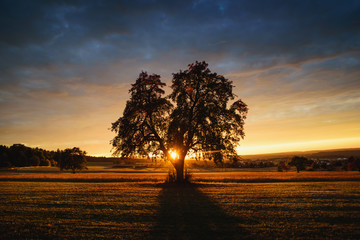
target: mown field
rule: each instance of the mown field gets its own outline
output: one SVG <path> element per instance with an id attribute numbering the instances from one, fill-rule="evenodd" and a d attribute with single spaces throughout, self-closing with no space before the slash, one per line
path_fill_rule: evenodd
<path id="1" fill-rule="evenodd" d="M 358 172 L 324 173 L 306 172 L 298 174 L 294 173 L 200 173 L 194 174 L 194 184 L 182 187 L 170 186 L 162 183 L 166 174 L 132 173 L 103 173 L 107 175 L 93 173 L 75 174 L 65 173 L 61 174 L 51 173 L 42 174 L 30 173 L 20 173 L 0 174 L 0 239 L 7 239 L 277 239 L 360 239 L 360 181 Z"/>

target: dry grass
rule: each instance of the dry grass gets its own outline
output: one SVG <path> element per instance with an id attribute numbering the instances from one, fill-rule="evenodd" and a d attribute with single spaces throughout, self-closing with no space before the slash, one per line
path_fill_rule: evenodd
<path id="1" fill-rule="evenodd" d="M 208 197 L 214 201 L 225 210 L 227 214 L 236 218 L 238 225 L 247 230 L 249 238 L 256 239 L 359 239 L 360 235 L 360 182 L 293 182 L 291 183 L 249 183 L 239 184 L 235 183 L 217 184 L 206 184 L 202 190 Z"/>
<path id="2" fill-rule="evenodd" d="M 331 172 L 327 171 L 319 172 L 304 172 L 306 171 L 298 173 L 294 172 L 228 172 L 218 173 L 220 172 L 212 173 L 200 173 L 194 174 L 194 180 L 198 182 L 262 182 L 293 182 L 316 181 L 360 181 L 360 172 L 348 171 L 350 172 Z"/>
<path id="3" fill-rule="evenodd" d="M 79 174 L 63 173 L 22 173 L 0 174 L 0 239 L 150 239 L 360 239 L 360 189 L 359 172 L 304 172 L 299 174 L 291 173 L 198 173 L 194 174 L 195 184 L 183 186 L 166 185 L 159 183 L 164 181 L 166 173 L 151 174 L 147 173 L 83 173 Z"/>
<path id="4" fill-rule="evenodd" d="M 78 173 L 74 174 L 70 173 L 14 173 L 10 174 L 0 174 L 0 181 L 30 181 L 67 182 L 140 182 L 149 181 L 153 182 L 164 181 L 166 174 L 164 173 Z"/>
<path id="5" fill-rule="evenodd" d="M 240 183 L 245 182 L 278 182 L 329 181 L 360 181 L 360 172 L 351 171 L 347 172 L 327 172 L 302 172 L 298 173 L 294 172 L 208 172 L 204 173 L 198 172 L 193 173 L 193 181 L 198 183 L 205 182 L 236 182 Z M 88 172 L 83 172 L 74 174 L 67 172 L 52 172 L 44 173 L 22 172 L 18 173 L 14 172 L 0 173 L 0 181 L 53 181 L 76 182 L 157 182 L 161 182 L 165 180 L 167 173 L 161 172 L 144 172 L 136 173 L 122 172 L 102 172 L 98 173 Z"/>
<path id="6" fill-rule="evenodd" d="M 0 182 L 2 193 L 0 199 L 0 231 L 3 239 L 85 239 L 95 239 L 99 238 L 114 239 L 142 239 L 151 228 L 155 220 L 157 199 L 160 188 L 141 186 L 135 183 L 93 183 L 35 182 Z"/>

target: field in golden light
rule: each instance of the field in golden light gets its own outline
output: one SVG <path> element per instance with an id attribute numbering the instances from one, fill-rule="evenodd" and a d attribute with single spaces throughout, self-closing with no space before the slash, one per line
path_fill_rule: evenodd
<path id="1" fill-rule="evenodd" d="M 191 173 L 193 182 L 197 183 L 226 182 L 233 183 L 256 182 L 283 182 L 306 181 L 360 181 L 360 172 L 352 171 L 325 171 L 313 172 L 306 171 L 298 173 L 294 172 L 234 172 L 230 171 L 224 172 L 195 172 Z M 77 182 L 156 182 L 160 183 L 165 180 L 167 173 L 165 172 L 150 172 L 132 171 L 102 172 L 82 172 L 74 174 L 69 172 L 61 172 L 57 171 L 51 172 L 36 172 L 32 171 L 13 172 L 0 172 L 0 181 L 54 181 Z"/>
<path id="2" fill-rule="evenodd" d="M 4 173 L 0 174 L 0 231 L 2 239 L 151 239 L 333 239 L 360 239 L 360 172 L 302 172 L 298 174 L 293 172 L 281 173 L 251 172 L 193 173 L 194 184 L 182 186 L 167 185 L 162 183 L 167 173 L 82 173 L 78 174 L 64 173 Z"/>

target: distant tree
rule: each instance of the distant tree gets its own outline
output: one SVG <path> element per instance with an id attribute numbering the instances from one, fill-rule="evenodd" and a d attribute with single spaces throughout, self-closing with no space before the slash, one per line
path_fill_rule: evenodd
<path id="1" fill-rule="evenodd" d="M 291 166 L 295 166 L 298 173 L 302 170 L 305 170 L 306 166 L 308 163 L 309 162 L 307 158 L 303 157 L 295 156 L 291 158 L 288 164 Z"/>
<path id="2" fill-rule="evenodd" d="M 48 155 L 47 151 L 40 148 L 36 148 L 34 149 L 33 150 L 33 155 L 37 157 L 39 161 L 38 164 L 40 166 L 50 166 L 51 164 L 52 163 L 48 160 L 47 155 Z"/>
<path id="3" fill-rule="evenodd" d="M 62 151 L 58 150 L 56 158 L 57 158 L 58 163 L 58 167 L 59 167 L 61 171 L 64 170 L 72 170 L 73 173 L 77 172 L 75 171 L 80 171 L 84 169 L 87 169 L 86 152 L 79 149 L 79 148 L 75 147 L 73 148 L 68 148 Z"/>
<path id="4" fill-rule="evenodd" d="M 7 146 L 1 145 L 0 146 L 0 167 L 4 167 L 7 168 L 12 166 L 9 156 L 9 148 Z"/>
<path id="5" fill-rule="evenodd" d="M 32 154 L 28 159 L 28 166 L 39 166 L 40 162 L 40 160 L 39 156 L 35 155 L 37 154 Z"/>
<path id="6" fill-rule="evenodd" d="M 208 68 L 208 64 L 204 62 L 197 62 L 189 65 L 187 70 L 173 74 L 172 93 L 167 97 L 163 97 L 165 83 L 161 82 L 159 74 L 149 75 L 142 71 L 130 90 L 131 96 L 127 103 L 122 117 L 112 124 L 112 131 L 116 131 L 116 135 L 112 142 L 116 155 L 127 156 L 135 154 L 147 156 L 161 154 L 169 160 L 176 170 L 176 182 L 183 182 L 185 174 L 184 167 L 184 159 L 190 153 L 202 152 L 202 155 L 211 159 L 218 163 L 222 161 L 224 155 L 235 154 L 235 149 L 240 140 L 244 135 L 244 120 L 247 114 L 248 108 L 246 104 L 240 100 L 235 101 L 228 107 L 228 103 L 236 98 L 232 91 L 233 86 L 231 81 L 220 75 L 211 72 Z"/>
<path id="7" fill-rule="evenodd" d="M 13 144 L 9 149 L 9 155 L 11 164 L 16 167 L 20 167 L 31 166 L 29 162 L 29 148 L 22 144 Z"/>
<path id="8" fill-rule="evenodd" d="M 317 161 L 312 160 L 310 164 L 312 164 L 310 166 L 312 167 L 309 169 L 313 170 L 320 169 L 320 166 L 318 161 L 316 160 Z"/>
<path id="9" fill-rule="evenodd" d="M 239 167 L 239 156 L 234 155 L 230 157 L 231 167 L 235 168 Z"/>
<path id="10" fill-rule="evenodd" d="M 356 170 L 360 171 L 360 158 L 357 158 L 352 156 L 348 158 L 348 167 L 347 165 L 348 170 L 356 171 Z"/>
<path id="11" fill-rule="evenodd" d="M 284 161 L 280 161 L 277 166 L 278 173 L 279 172 L 288 171 L 289 169 L 289 168 L 288 164 Z"/>
<path id="12" fill-rule="evenodd" d="M 61 156 L 62 151 L 59 149 L 56 150 L 58 151 L 54 151 L 52 155 L 53 155 L 53 159 L 55 163 L 55 167 L 56 166 L 60 168 Z"/>
<path id="13" fill-rule="evenodd" d="M 28 147 L 22 144 L 14 144 L 10 147 L 0 145 L 0 167 L 16 167 L 39 166 L 51 166 L 51 165 L 60 167 L 60 163 L 62 163 L 62 166 L 71 166 L 71 163 L 67 163 L 68 160 L 64 160 L 62 161 L 61 157 L 69 154 L 70 150 L 71 150 L 74 157 L 68 158 L 72 161 L 79 166 L 79 167 L 74 170 L 82 169 L 81 165 L 83 161 L 76 155 L 84 155 L 86 153 L 77 148 L 73 148 L 73 149 L 54 152 L 55 151 L 49 151 L 39 148 L 34 148 Z M 72 169 L 72 167 L 68 167 L 70 168 L 65 169 Z M 86 166 L 86 160 L 85 162 L 85 168 Z"/>

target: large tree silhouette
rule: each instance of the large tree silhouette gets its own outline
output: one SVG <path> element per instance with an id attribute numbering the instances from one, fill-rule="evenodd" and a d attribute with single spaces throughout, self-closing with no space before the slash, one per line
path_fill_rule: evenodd
<path id="1" fill-rule="evenodd" d="M 131 96 L 127 103 L 122 117 L 112 124 L 112 130 L 117 134 L 112 141 L 115 155 L 128 156 L 135 154 L 149 156 L 149 154 L 162 155 L 171 162 L 176 171 L 176 180 L 181 183 L 184 179 L 184 159 L 190 153 L 197 152 L 216 161 L 221 161 L 224 155 L 236 154 L 235 149 L 240 140 L 244 135 L 244 122 L 248 109 L 246 104 L 240 100 L 234 101 L 235 96 L 232 91 L 233 86 L 231 81 L 222 76 L 210 71 L 206 62 L 196 62 L 189 65 L 187 70 L 173 74 L 172 87 L 172 93 L 165 98 L 163 88 L 166 84 L 161 82 L 159 74 L 148 75 L 146 72 L 142 72 L 130 90 Z M 234 102 L 228 107 L 229 101 Z"/>

